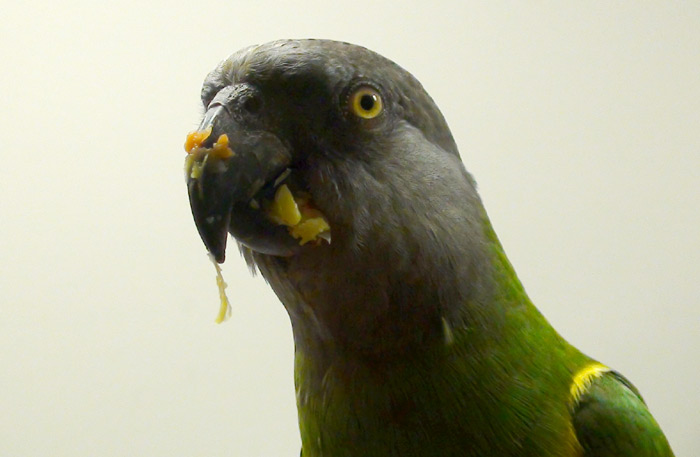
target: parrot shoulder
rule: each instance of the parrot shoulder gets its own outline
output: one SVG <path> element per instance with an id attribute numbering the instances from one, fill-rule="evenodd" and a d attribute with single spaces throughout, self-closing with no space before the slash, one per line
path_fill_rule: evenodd
<path id="1" fill-rule="evenodd" d="M 639 392 L 625 377 L 618 373 L 605 368 L 591 372 L 578 384 L 572 385 L 573 413 L 572 421 L 576 437 L 583 449 L 583 457 L 673 457 L 673 453 L 661 429 L 649 411 Z"/>

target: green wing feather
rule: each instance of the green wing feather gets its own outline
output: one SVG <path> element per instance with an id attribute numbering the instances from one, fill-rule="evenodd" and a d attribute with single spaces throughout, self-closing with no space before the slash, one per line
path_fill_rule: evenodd
<path id="1" fill-rule="evenodd" d="M 573 425 L 578 440 L 584 451 L 583 457 L 673 457 L 673 453 L 666 438 L 636 388 L 623 376 L 613 371 L 609 371 L 594 379 L 575 405 L 573 413 Z"/>

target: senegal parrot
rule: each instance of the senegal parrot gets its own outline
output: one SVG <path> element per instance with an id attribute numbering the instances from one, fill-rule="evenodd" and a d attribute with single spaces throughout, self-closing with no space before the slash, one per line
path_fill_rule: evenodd
<path id="1" fill-rule="evenodd" d="M 295 348 L 295 385 L 303 457 L 497 457 L 604 457 L 673 456 L 666 438 L 636 388 L 624 376 L 579 351 L 561 337 L 532 304 L 505 255 L 441 112 L 419 82 L 397 64 L 361 46 L 326 40 L 282 40 L 240 50 L 222 62 L 206 77 L 201 94 L 205 114 L 197 131 L 188 135 L 185 172 L 190 204 L 198 232 L 216 263 L 224 262 L 228 233 L 234 237 L 248 265 L 259 270 L 286 308 L 292 324 Z"/>

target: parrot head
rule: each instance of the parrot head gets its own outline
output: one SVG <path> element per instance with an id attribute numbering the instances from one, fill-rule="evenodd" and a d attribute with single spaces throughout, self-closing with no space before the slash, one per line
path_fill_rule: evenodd
<path id="1" fill-rule="evenodd" d="M 322 40 L 284 40 L 247 48 L 235 53 L 218 65 L 206 78 L 201 95 L 205 113 L 197 132 L 188 136 L 186 174 L 190 203 L 195 222 L 204 244 L 219 263 L 224 262 L 227 236 L 230 232 L 242 246 L 260 254 L 291 257 L 312 249 L 323 249 L 332 238 L 332 244 L 365 244 L 378 228 L 388 234 L 401 223 L 395 213 L 410 212 L 412 204 L 421 217 L 427 212 L 424 185 L 429 183 L 432 195 L 441 185 L 442 173 L 451 173 L 459 161 L 457 148 L 442 115 L 418 81 L 393 62 L 365 48 L 345 43 Z M 270 217 L 269 207 L 279 189 L 284 184 L 296 195 L 303 195 L 305 204 L 321 213 L 329 227 L 329 235 L 302 246 L 289 228 Z"/>

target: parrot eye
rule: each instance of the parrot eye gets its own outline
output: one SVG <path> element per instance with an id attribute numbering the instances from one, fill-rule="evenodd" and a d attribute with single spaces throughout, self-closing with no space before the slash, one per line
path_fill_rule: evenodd
<path id="1" fill-rule="evenodd" d="M 352 113 L 357 116 L 364 119 L 371 119 L 375 118 L 381 114 L 383 110 L 382 98 L 377 90 L 368 86 L 363 86 L 354 90 L 349 97 L 348 102 L 349 108 Z"/>

